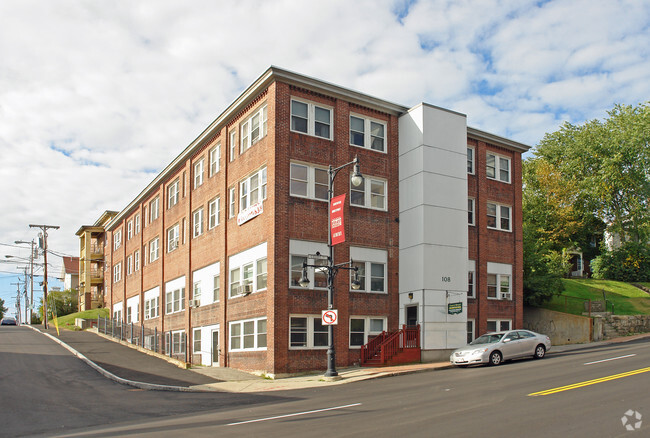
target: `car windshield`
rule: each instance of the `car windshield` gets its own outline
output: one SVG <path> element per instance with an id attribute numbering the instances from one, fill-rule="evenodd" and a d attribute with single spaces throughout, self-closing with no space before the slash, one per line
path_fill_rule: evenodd
<path id="1" fill-rule="evenodd" d="M 499 342 L 504 335 L 503 333 L 495 333 L 491 334 L 486 334 L 481 336 L 470 343 L 470 345 L 487 344 L 495 343 Z"/>

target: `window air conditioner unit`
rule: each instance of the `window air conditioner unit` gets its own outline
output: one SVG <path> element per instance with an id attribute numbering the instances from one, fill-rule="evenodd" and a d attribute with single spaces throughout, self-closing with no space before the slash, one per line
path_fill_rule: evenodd
<path id="1" fill-rule="evenodd" d="M 178 240 L 174 240 L 170 242 L 169 247 L 169 251 L 174 250 L 178 248 Z"/>
<path id="2" fill-rule="evenodd" d="M 192 308 L 198 308 L 200 304 L 200 300 L 189 300 L 189 307 Z"/>
<path id="3" fill-rule="evenodd" d="M 502 300 L 511 300 L 511 293 L 509 292 L 505 293 L 503 292 L 502 291 L 500 295 Z"/>
<path id="4" fill-rule="evenodd" d="M 253 292 L 253 287 L 252 283 L 250 283 L 242 285 L 242 293 L 245 295 L 247 295 Z"/>

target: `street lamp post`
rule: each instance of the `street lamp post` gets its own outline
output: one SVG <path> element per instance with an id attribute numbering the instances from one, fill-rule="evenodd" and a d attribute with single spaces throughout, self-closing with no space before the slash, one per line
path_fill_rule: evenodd
<path id="1" fill-rule="evenodd" d="M 327 270 L 328 296 L 328 310 L 333 310 L 334 279 L 339 269 L 352 270 L 356 273 L 352 285 L 352 289 L 359 289 L 360 285 L 358 278 L 358 267 L 352 267 L 352 261 L 336 264 L 334 262 L 334 257 L 332 239 L 332 228 L 331 207 L 333 195 L 333 186 L 334 180 L 339 171 L 348 166 L 353 165 L 353 173 L 350 180 L 353 186 L 358 187 L 363 183 L 363 177 L 360 172 L 359 160 L 357 156 L 353 161 L 334 168 L 330 165 L 328 171 L 328 244 L 329 255 L 327 258 L 327 266 L 303 264 L 302 276 L 298 283 L 305 288 L 309 283 L 306 267 L 318 268 Z M 326 377 L 334 377 L 338 376 L 336 369 L 336 358 L 334 340 L 333 325 L 329 323 L 328 328 L 327 372 L 323 375 Z"/>
<path id="2" fill-rule="evenodd" d="M 34 306 L 33 299 L 33 277 L 34 255 L 34 250 L 35 242 L 32 238 L 32 241 L 30 242 L 18 240 L 19 241 L 15 241 L 15 244 L 31 244 L 30 259 L 30 294 L 29 303 L 26 303 L 26 308 L 27 306 L 26 312 L 29 311 L 29 317 L 26 322 L 27 324 L 31 324 L 32 311 Z M 27 300 L 27 293 L 26 295 L 26 302 Z"/>

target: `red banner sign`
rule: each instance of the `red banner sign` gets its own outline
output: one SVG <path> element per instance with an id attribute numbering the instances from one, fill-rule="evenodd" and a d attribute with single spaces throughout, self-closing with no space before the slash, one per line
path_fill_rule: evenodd
<path id="1" fill-rule="evenodd" d="M 343 214 L 343 209 L 345 202 L 345 193 L 336 197 L 332 198 L 330 208 L 330 221 L 332 241 L 332 245 L 336 245 L 345 241 L 344 223 Z"/>

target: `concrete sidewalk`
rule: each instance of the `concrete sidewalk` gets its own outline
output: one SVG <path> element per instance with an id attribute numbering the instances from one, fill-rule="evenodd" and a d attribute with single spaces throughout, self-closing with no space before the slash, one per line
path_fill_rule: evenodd
<path id="1" fill-rule="evenodd" d="M 61 330 L 58 334 L 54 327 L 46 330 L 39 326 L 33 328 L 59 343 L 99 372 L 114 381 L 143 389 L 177 391 L 257 392 L 325 387 L 333 385 L 345 384 L 357 381 L 432 370 L 450 368 L 449 362 L 429 363 L 421 363 L 377 368 L 351 367 L 337 369 L 340 379 L 333 381 L 325 378 L 319 373 L 276 379 L 269 379 L 230 368 L 210 367 L 193 367 L 189 369 L 182 368 L 182 362 L 170 360 L 159 355 L 148 354 L 133 347 L 91 331 L 77 331 Z M 560 346 L 554 346 L 548 354 L 554 354 L 629 341 L 650 337 L 650 333 L 591 343 Z"/>

